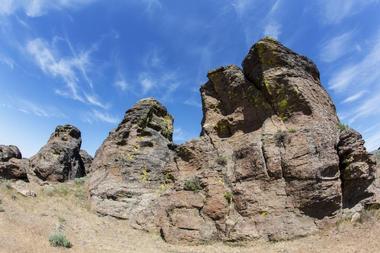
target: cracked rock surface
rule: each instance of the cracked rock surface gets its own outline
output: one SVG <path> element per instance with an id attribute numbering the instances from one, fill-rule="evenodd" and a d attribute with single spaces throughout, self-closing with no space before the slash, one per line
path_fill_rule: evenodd
<path id="1" fill-rule="evenodd" d="M 375 162 L 367 152 L 360 134 L 351 129 L 340 130 L 334 104 L 320 82 L 318 69 L 312 61 L 295 53 L 273 39 L 265 38 L 253 45 L 240 68 L 233 65 L 219 68 L 208 73 L 208 82 L 201 87 L 203 109 L 202 132 L 199 138 L 178 146 L 172 143 L 172 118 L 164 106 L 154 99 L 143 99 L 127 112 L 123 120 L 116 129 L 112 131 L 97 152 L 91 167 L 92 173 L 89 185 L 92 208 L 101 215 L 108 215 L 123 219 L 136 229 L 160 232 L 165 240 L 171 243 L 198 244 L 217 240 L 228 241 L 254 240 L 260 238 L 273 241 L 285 240 L 308 235 L 318 230 L 318 221 L 338 214 L 342 209 L 379 203 Z"/>

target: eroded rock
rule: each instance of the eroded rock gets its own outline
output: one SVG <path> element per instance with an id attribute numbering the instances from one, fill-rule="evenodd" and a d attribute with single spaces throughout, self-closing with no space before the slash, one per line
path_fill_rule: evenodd
<path id="1" fill-rule="evenodd" d="M 83 167 L 84 165 L 86 175 L 90 174 L 91 172 L 91 166 L 93 159 L 93 157 L 87 153 L 87 151 L 81 149 L 80 152 L 80 156 L 83 163 Z"/>
<path id="2" fill-rule="evenodd" d="M 21 153 L 17 146 L 11 145 L 8 146 L 4 145 L 0 145 L 0 162 L 6 162 L 10 160 L 12 158 L 21 159 L 22 157 Z"/>
<path id="3" fill-rule="evenodd" d="M 123 120 L 115 130 L 113 130 L 96 153 L 95 157 L 92 164 L 92 176 L 90 182 L 90 190 L 91 200 L 94 208 L 99 214 L 108 215 L 124 219 L 136 219 L 144 209 L 156 204 L 158 193 L 163 190 L 172 179 L 166 169 L 173 160 L 173 151 L 168 148 L 171 144 L 173 127 L 172 129 L 173 118 L 167 113 L 167 109 L 154 99 L 145 99 L 138 102 L 134 107 L 127 111 Z M 149 224 L 150 220 L 155 218 L 154 214 L 141 222 L 141 228 L 149 230 L 155 223 Z M 140 222 L 135 222 L 134 225 L 138 226 Z"/>
<path id="4" fill-rule="evenodd" d="M 338 149 L 340 160 L 341 177 L 342 181 L 343 206 L 347 208 L 352 208 L 359 202 L 363 200 L 366 201 L 376 194 L 370 186 L 372 185 L 376 178 L 376 162 L 367 152 L 361 135 L 353 129 L 347 128 L 341 132 L 338 145 Z"/>
<path id="5" fill-rule="evenodd" d="M 308 235 L 318 231 L 319 220 L 335 216 L 344 208 L 369 203 L 379 202 L 374 163 L 365 151 L 361 137 L 352 131 L 346 133 L 339 130 L 339 120 L 330 97 L 320 83 L 318 69 L 308 58 L 299 55 L 272 39 L 264 38 L 252 47 L 243 62 L 243 69 L 233 65 L 219 68 L 208 73 L 208 82 L 201 87 L 203 109 L 202 132 L 200 138 L 178 146 L 171 144 L 172 119 L 163 106 L 153 99 L 142 100 L 127 112 L 122 122 L 109 136 L 97 152 L 92 165 L 93 174 L 90 181 L 90 191 L 92 207 L 101 215 L 109 215 L 127 220 L 134 228 L 159 232 L 167 242 L 195 244 L 218 240 L 229 241 L 253 240 L 260 238 L 274 241 L 285 240 Z"/>
<path id="6" fill-rule="evenodd" d="M 11 145 L 8 146 L 4 145 L 0 145 L 0 179 L 16 179 L 27 180 L 27 173 L 29 165 L 29 159 L 22 159 L 22 155 L 20 151 L 17 146 Z"/>
<path id="7" fill-rule="evenodd" d="M 47 144 L 43 147 L 41 149 L 37 154 L 30 158 L 30 167 L 31 173 L 33 173 L 41 180 L 62 182 L 68 180 L 73 179 L 77 177 L 81 177 L 85 175 L 85 169 L 81 160 L 80 152 L 81 140 L 81 132 L 76 127 L 69 125 L 64 125 L 62 126 L 58 126 L 50 137 Z"/>

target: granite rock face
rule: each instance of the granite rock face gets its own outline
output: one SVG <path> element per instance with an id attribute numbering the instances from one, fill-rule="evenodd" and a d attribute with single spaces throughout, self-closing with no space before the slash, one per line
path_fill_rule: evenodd
<path id="1" fill-rule="evenodd" d="M 297 54 L 271 38 L 264 38 L 253 46 L 244 60 L 242 69 L 233 65 L 219 68 L 208 73 L 208 82 L 201 87 L 203 110 L 202 130 L 200 138 L 178 146 L 172 144 L 172 118 L 164 107 L 153 99 L 142 100 L 127 112 L 123 120 L 104 142 L 97 152 L 91 167 L 93 172 L 89 185 L 92 206 L 97 213 L 125 219 L 135 228 L 159 232 L 165 240 L 171 243 L 196 244 L 218 240 L 227 241 L 237 241 L 252 240 L 260 238 L 273 241 L 284 240 L 308 235 L 318 230 L 319 220 L 338 215 L 343 208 L 378 203 L 378 191 L 375 164 L 364 148 L 361 136 L 353 130 L 340 130 L 334 104 L 320 82 L 318 69 L 310 60 Z"/>
<path id="2" fill-rule="evenodd" d="M 52 181 L 61 182 L 76 178 L 77 177 L 81 177 L 85 175 L 85 168 L 81 159 L 80 153 L 81 141 L 81 133 L 75 126 L 68 125 L 57 126 L 54 132 L 50 137 L 47 144 L 41 148 L 41 149 L 37 154 L 30 158 L 30 173 L 45 181 Z"/>

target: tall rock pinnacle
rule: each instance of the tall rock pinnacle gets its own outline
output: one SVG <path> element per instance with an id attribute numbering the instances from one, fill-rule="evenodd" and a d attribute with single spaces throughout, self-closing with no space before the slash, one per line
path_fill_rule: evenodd
<path id="1" fill-rule="evenodd" d="M 159 232 L 167 242 L 193 244 L 218 240 L 227 241 L 253 240 L 260 238 L 273 241 L 289 239 L 310 234 L 318 230 L 318 220 L 337 217 L 342 210 L 354 207 L 358 210 L 379 202 L 375 163 L 365 149 L 360 135 L 351 129 L 342 129 L 332 101 L 320 82 L 318 69 L 312 61 L 292 51 L 273 39 L 265 38 L 253 45 L 243 62 L 243 69 L 233 65 L 219 68 L 208 73 L 208 82 L 201 87 L 203 109 L 202 132 L 199 138 L 178 146 L 171 144 L 172 118 L 163 106 L 153 99 L 142 100 L 127 112 L 122 122 L 109 136 L 97 152 L 91 168 L 90 196 L 94 210 L 101 215 L 109 215 L 128 220 L 130 225 L 139 229 Z"/>

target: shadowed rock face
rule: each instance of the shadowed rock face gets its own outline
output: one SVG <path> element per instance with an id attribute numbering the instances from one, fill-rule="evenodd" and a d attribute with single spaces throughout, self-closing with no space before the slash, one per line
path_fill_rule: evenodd
<path id="1" fill-rule="evenodd" d="M 91 172 L 91 166 L 93 159 L 93 157 L 86 152 L 87 151 L 81 149 L 80 152 L 80 154 L 83 165 L 84 166 L 86 175 L 90 174 Z"/>
<path id="2" fill-rule="evenodd" d="M 372 199 L 369 197 L 376 197 L 374 194 L 373 184 L 376 178 L 376 163 L 373 157 L 369 154 L 366 151 L 362 137 L 359 133 L 351 129 L 344 129 L 341 133 L 338 145 L 338 153 L 340 157 L 340 165 L 342 185 L 342 201 L 343 207 L 352 208 L 361 200 Z M 366 201 L 366 204 L 371 204 L 371 201 Z"/>
<path id="3" fill-rule="evenodd" d="M 152 99 L 142 100 L 126 113 L 124 120 L 109 136 L 97 152 L 92 165 L 93 173 L 90 184 L 90 192 L 93 208 L 100 214 L 126 219 L 133 227 L 150 231 L 159 231 L 165 240 L 172 243 L 199 243 L 217 240 L 232 241 L 251 240 L 259 238 L 276 241 L 308 235 L 318 230 L 317 220 L 336 215 L 343 208 L 376 203 L 378 199 L 378 181 L 375 175 L 375 165 L 365 150 L 361 136 L 352 130 L 339 131 L 335 108 L 329 96 L 320 83 L 318 69 L 310 60 L 293 52 L 276 41 L 265 37 L 252 47 L 243 62 L 243 70 L 236 66 L 225 66 L 208 73 L 208 83 L 201 87 L 203 114 L 201 137 L 179 146 L 171 144 L 172 119 L 164 107 Z"/>
<path id="4" fill-rule="evenodd" d="M 80 152 L 81 140 L 81 133 L 76 127 L 69 125 L 65 125 L 61 126 L 58 126 L 50 137 L 47 144 L 35 155 L 30 160 L 30 171 L 40 179 L 44 180 L 61 182 L 78 177 L 81 177 L 85 175 L 85 169 L 81 160 Z"/>

